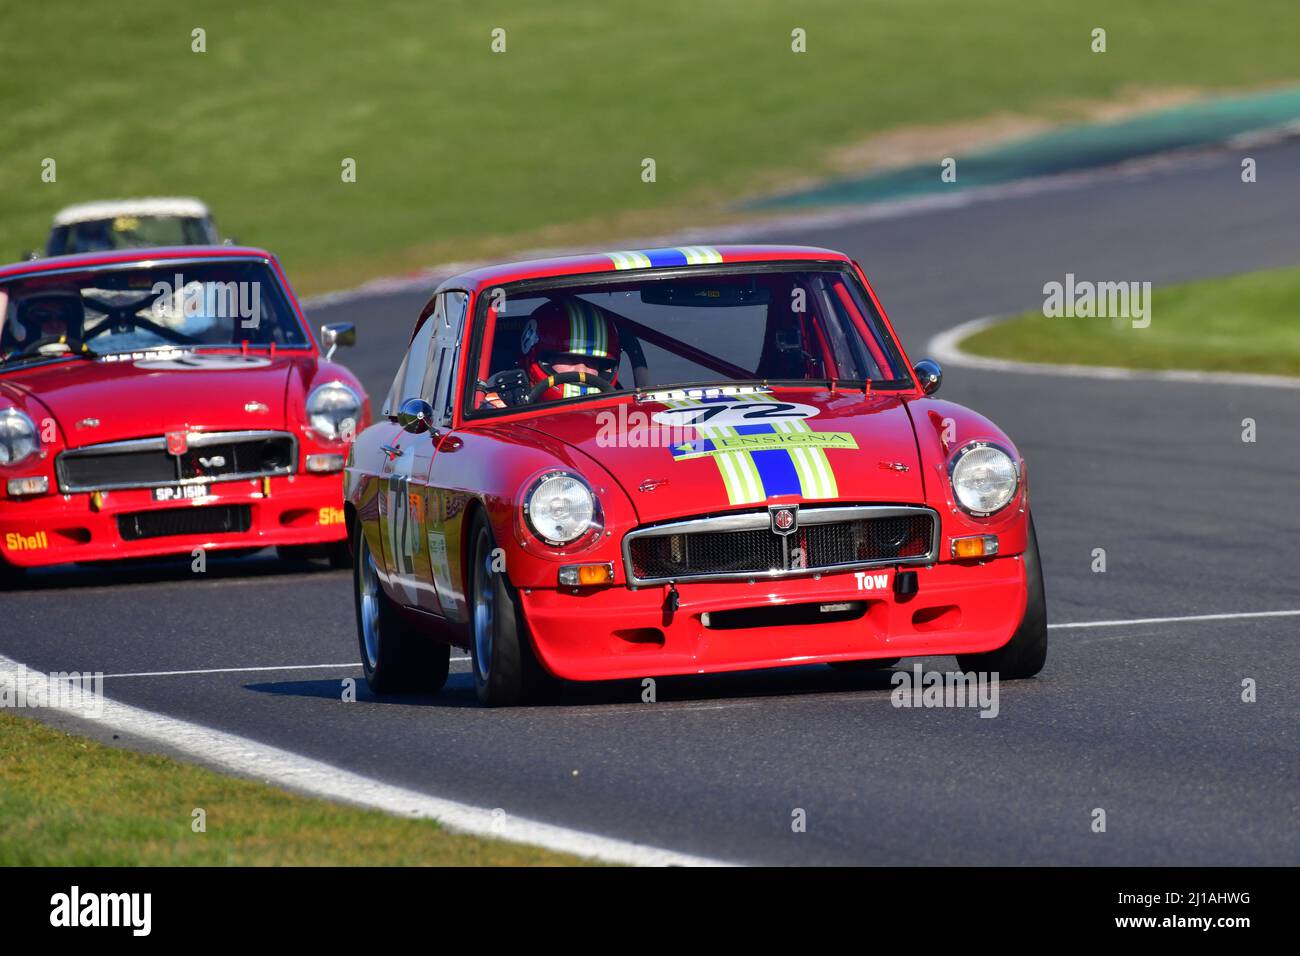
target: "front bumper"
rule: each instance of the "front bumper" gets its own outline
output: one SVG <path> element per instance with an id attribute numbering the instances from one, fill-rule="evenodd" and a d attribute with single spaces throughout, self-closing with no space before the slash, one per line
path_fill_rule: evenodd
<path id="1" fill-rule="evenodd" d="M 667 586 L 521 590 L 520 597 L 540 661 L 553 675 L 570 680 L 599 680 L 704 673 L 835 661 L 986 652 L 1003 646 L 1018 627 L 1026 607 L 1027 580 L 1020 554 L 979 562 L 946 562 L 914 569 L 919 583 L 915 594 L 899 596 L 891 589 L 897 570 L 887 567 L 857 574 L 849 572 L 771 581 L 696 582 L 677 585 L 679 605 L 675 613 L 666 611 Z M 826 621 L 768 624 L 782 606 L 800 605 L 816 616 L 820 607 L 850 604 L 851 611 L 827 613 Z M 744 626 L 717 626 L 726 611 L 757 608 L 768 611 Z"/>
<path id="2" fill-rule="evenodd" d="M 0 498 L 0 553 L 6 563 L 18 567 L 36 567 L 66 563 L 187 554 L 200 547 L 204 551 L 337 542 L 346 538 L 342 491 L 342 473 L 293 475 L 212 483 L 207 497 L 187 502 L 156 502 L 150 489 L 115 490 L 103 493 L 102 502 L 96 509 L 90 493 L 47 494 L 35 498 Z M 170 535 L 127 540 L 120 534 L 118 515 L 181 508 L 248 505 L 251 520 L 247 531 Z"/>

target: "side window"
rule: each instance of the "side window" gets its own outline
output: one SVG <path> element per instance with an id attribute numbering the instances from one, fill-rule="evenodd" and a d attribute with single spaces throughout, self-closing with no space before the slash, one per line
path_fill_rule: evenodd
<path id="1" fill-rule="evenodd" d="M 420 386 L 426 371 L 431 344 L 440 315 L 436 312 L 428 317 L 415 336 L 399 369 L 385 404 L 386 414 L 395 415 L 403 402 L 412 397 L 420 397 Z"/>
<path id="2" fill-rule="evenodd" d="M 434 335 L 434 350 L 422 391 L 433 406 L 435 421 L 449 423 L 452 417 L 452 384 L 455 377 L 455 364 L 469 295 L 459 291 L 450 291 L 441 296 L 431 321 L 438 320 L 438 327 Z"/>

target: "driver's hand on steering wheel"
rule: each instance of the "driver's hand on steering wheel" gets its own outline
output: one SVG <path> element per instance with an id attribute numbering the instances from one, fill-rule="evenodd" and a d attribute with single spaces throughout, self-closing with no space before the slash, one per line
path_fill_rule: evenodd
<path id="1" fill-rule="evenodd" d="M 557 375 L 571 372 L 576 373 L 583 373 L 588 376 L 592 376 L 607 380 L 612 380 L 617 369 L 617 365 L 613 363 L 602 363 L 594 364 L 586 362 L 565 363 L 561 362 L 556 362 L 551 364 L 551 371 Z"/>

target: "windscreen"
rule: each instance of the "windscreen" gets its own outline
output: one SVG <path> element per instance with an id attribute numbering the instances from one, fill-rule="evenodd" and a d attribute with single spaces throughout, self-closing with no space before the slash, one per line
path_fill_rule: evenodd
<path id="1" fill-rule="evenodd" d="M 248 345 L 306 346 L 311 343 L 274 274 L 265 263 L 215 260 L 140 267 L 108 267 L 71 273 L 40 273 L 0 282 L 0 364 L 9 365 L 64 356 L 90 357 L 155 348 L 195 348 Z"/>
<path id="2" fill-rule="evenodd" d="M 769 269 L 655 277 L 651 274 L 626 281 L 529 285 L 481 296 L 473 409 L 486 410 L 576 400 L 613 391 L 713 384 L 837 382 L 888 387 L 911 385 L 894 345 L 856 277 L 845 269 L 792 270 Z"/>

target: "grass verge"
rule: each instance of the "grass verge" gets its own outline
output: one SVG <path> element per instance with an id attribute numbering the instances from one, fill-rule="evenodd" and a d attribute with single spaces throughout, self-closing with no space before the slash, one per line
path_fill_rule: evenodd
<path id="1" fill-rule="evenodd" d="M 1036 310 L 983 330 L 960 343 L 962 350 L 977 355 L 1035 362 L 1115 366 L 1138 369 L 1179 369 L 1300 376 L 1300 324 L 1297 320 L 1297 305 L 1300 301 L 1300 267 L 1288 267 L 1153 289 L 1149 328 L 1134 329 L 1127 320 L 1117 324 L 1106 318 L 1047 318 Z"/>
<path id="2" fill-rule="evenodd" d="M 255 782 L 230 777 L 168 758 L 115 748 L 50 728 L 32 720 L 0 712 L 0 866 L 279 865 L 569 865 L 587 862 L 570 856 L 504 842 L 448 833 L 430 820 L 411 820 L 297 795 Z M 191 831 L 195 808 L 206 811 L 206 832 Z"/>

